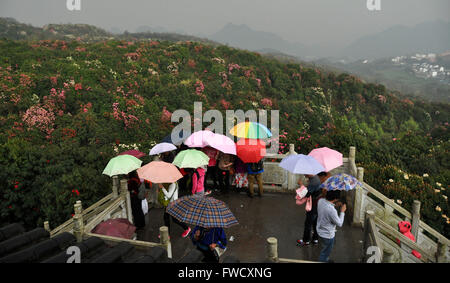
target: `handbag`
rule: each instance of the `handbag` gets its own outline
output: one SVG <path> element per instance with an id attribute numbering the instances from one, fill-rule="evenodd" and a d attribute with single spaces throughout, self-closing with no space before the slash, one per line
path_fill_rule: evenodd
<path id="1" fill-rule="evenodd" d="M 295 198 L 296 200 L 296 204 L 298 205 L 302 205 L 308 200 L 305 197 L 308 192 L 307 188 L 305 186 L 301 186 L 300 188 L 296 190 L 296 194 L 297 193 Z"/>
<path id="2" fill-rule="evenodd" d="M 147 214 L 149 209 L 148 205 L 148 201 L 145 199 L 143 199 L 142 202 L 142 206 L 143 214 L 145 215 Z"/>
<path id="3" fill-rule="evenodd" d="M 226 247 L 225 249 L 219 248 L 221 247 L 216 246 L 213 251 L 215 257 L 217 262 L 219 261 L 221 255 L 222 256 L 226 250 Z"/>
<path id="4" fill-rule="evenodd" d="M 158 202 L 165 207 L 167 207 L 170 202 L 170 201 L 175 193 L 178 189 L 178 185 L 176 182 L 176 187 L 169 199 L 166 199 L 166 198 L 161 188 L 159 191 L 158 198 Z"/>
<path id="5" fill-rule="evenodd" d="M 310 195 L 307 199 L 306 203 L 305 210 L 308 212 L 312 210 L 312 198 Z"/>

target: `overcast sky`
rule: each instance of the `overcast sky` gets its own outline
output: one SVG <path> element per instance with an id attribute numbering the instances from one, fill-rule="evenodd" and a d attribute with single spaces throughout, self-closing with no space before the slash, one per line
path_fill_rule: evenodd
<path id="1" fill-rule="evenodd" d="M 290 41 L 308 44 L 343 44 L 364 35 L 378 32 L 398 24 L 410 26 L 427 21 L 443 20 L 450 22 L 450 0 L 381 0 L 381 11 L 372 12 L 367 9 L 366 0 L 81 0 L 81 11 L 69 11 L 66 7 L 66 0 L 0 0 L 0 17 L 13 17 L 20 21 L 37 26 L 42 26 L 49 23 L 85 23 L 95 25 L 109 30 L 114 27 L 133 32 L 137 27 L 145 25 L 153 27 L 162 26 L 172 31 L 181 29 L 187 33 L 209 35 L 219 30 L 227 23 L 244 24 L 255 30 L 273 32 Z"/>

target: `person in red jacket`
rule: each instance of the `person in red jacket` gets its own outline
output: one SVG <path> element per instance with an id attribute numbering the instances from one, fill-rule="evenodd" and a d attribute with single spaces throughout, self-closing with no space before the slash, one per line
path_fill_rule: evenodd
<path id="1" fill-rule="evenodd" d="M 416 242 L 416 240 L 414 236 L 411 232 L 411 224 L 407 221 L 400 221 L 398 224 L 399 227 L 399 231 L 404 235 L 410 239 L 414 242 Z M 412 253 L 414 256 L 420 259 L 421 258 L 421 254 L 418 251 L 414 250 L 413 249 Z M 400 246 L 400 242 L 401 243 L 399 239 L 397 239 L 397 242 Z"/>
<path id="2" fill-rule="evenodd" d="M 205 195 L 208 193 L 205 193 L 205 189 L 204 185 L 205 181 L 206 170 L 204 168 L 200 167 L 193 172 L 192 177 L 192 194 L 194 195 L 196 194 Z"/>

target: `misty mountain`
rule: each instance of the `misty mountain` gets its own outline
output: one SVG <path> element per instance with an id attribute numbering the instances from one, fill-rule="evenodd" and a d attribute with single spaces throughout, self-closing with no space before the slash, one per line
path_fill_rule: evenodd
<path id="1" fill-rule="evenodd" d="M 441 53 L 450 49 L 450 23 L 442 21 L 436 21 L 434 22 L 426 22 L 412 27 L 400 26 L 396 26 L 379 33 L 362 37 L 351 44 L 340 52 L 339 57 L 347 57 L 354 60 L 363 59 L 375 59 L 399 56 L 407 54 L 424 53 Z"/>
<path id="2" fill-rule="evenodd" d="M 263 49 L 276 51 L 293 56 L 306 57 L 310 55 L 310 49 L 306 46 L 300 43 L 293 43 L 285 40 L 278 35 L 274 33 L 253 30 L 245 24 L 237 25 L 229 23 L 219 31 L 209 36 L 211 40 L 231 46 L 252 51 L 265 50 Z"/>
<path id="3" fill-rule="evenodd" d="M 218 43 L 206 39 L 184 34 L 182 30 L 171 32 L 144 31 L 149 30 L 144 26 L 138 29 L 146 32 L 131 33 L 123 31 L 117 27 L 111 28 L 109 32 L 95 26 L 86 24 L 49 24 L 42 27 L 35 27 L 31 25 L 21 23 L 12 18 L 4 18 L 0 17 L 0 38 L 4 38 L 14 40 L 70 40 L 79 39 L 86 42 L 106 40 L 110 39 L 125 40 L 146 40 L 150 39 L 157 40 L 166 40 L 175 42 L 180 41 L 195 41 L 213 45 L 218 45 Z"/>

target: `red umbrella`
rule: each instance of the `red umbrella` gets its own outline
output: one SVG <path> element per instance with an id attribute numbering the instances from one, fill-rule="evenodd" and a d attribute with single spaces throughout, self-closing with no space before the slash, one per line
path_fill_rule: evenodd
<path id="1" fill-rule="evenodd" d="M 140 158 L 146 156 L 146 154 L 137 150 L 130 150 L 123 152 L 118 155 L 131 155 L 137 158 Z"/>
<path id="2" fill-rule="evenodd" d="M 264 141 L 257 139 L 240 139 L 236 144 L 236 148 L 237 156 L 245 163 L 255 163 L 261 160 L 266 154 L 266 145 Z"/>
<path id="3" fill-rule="evenodd" d="M 118 237 L 127 239 L 131 239 L 135 233 L 136 227 L 127 220 L 129 219 L 121 218 L 114 219 L 109 219 L 98 224 L 91 232 L 93 233 L 110 236 Z"/>

